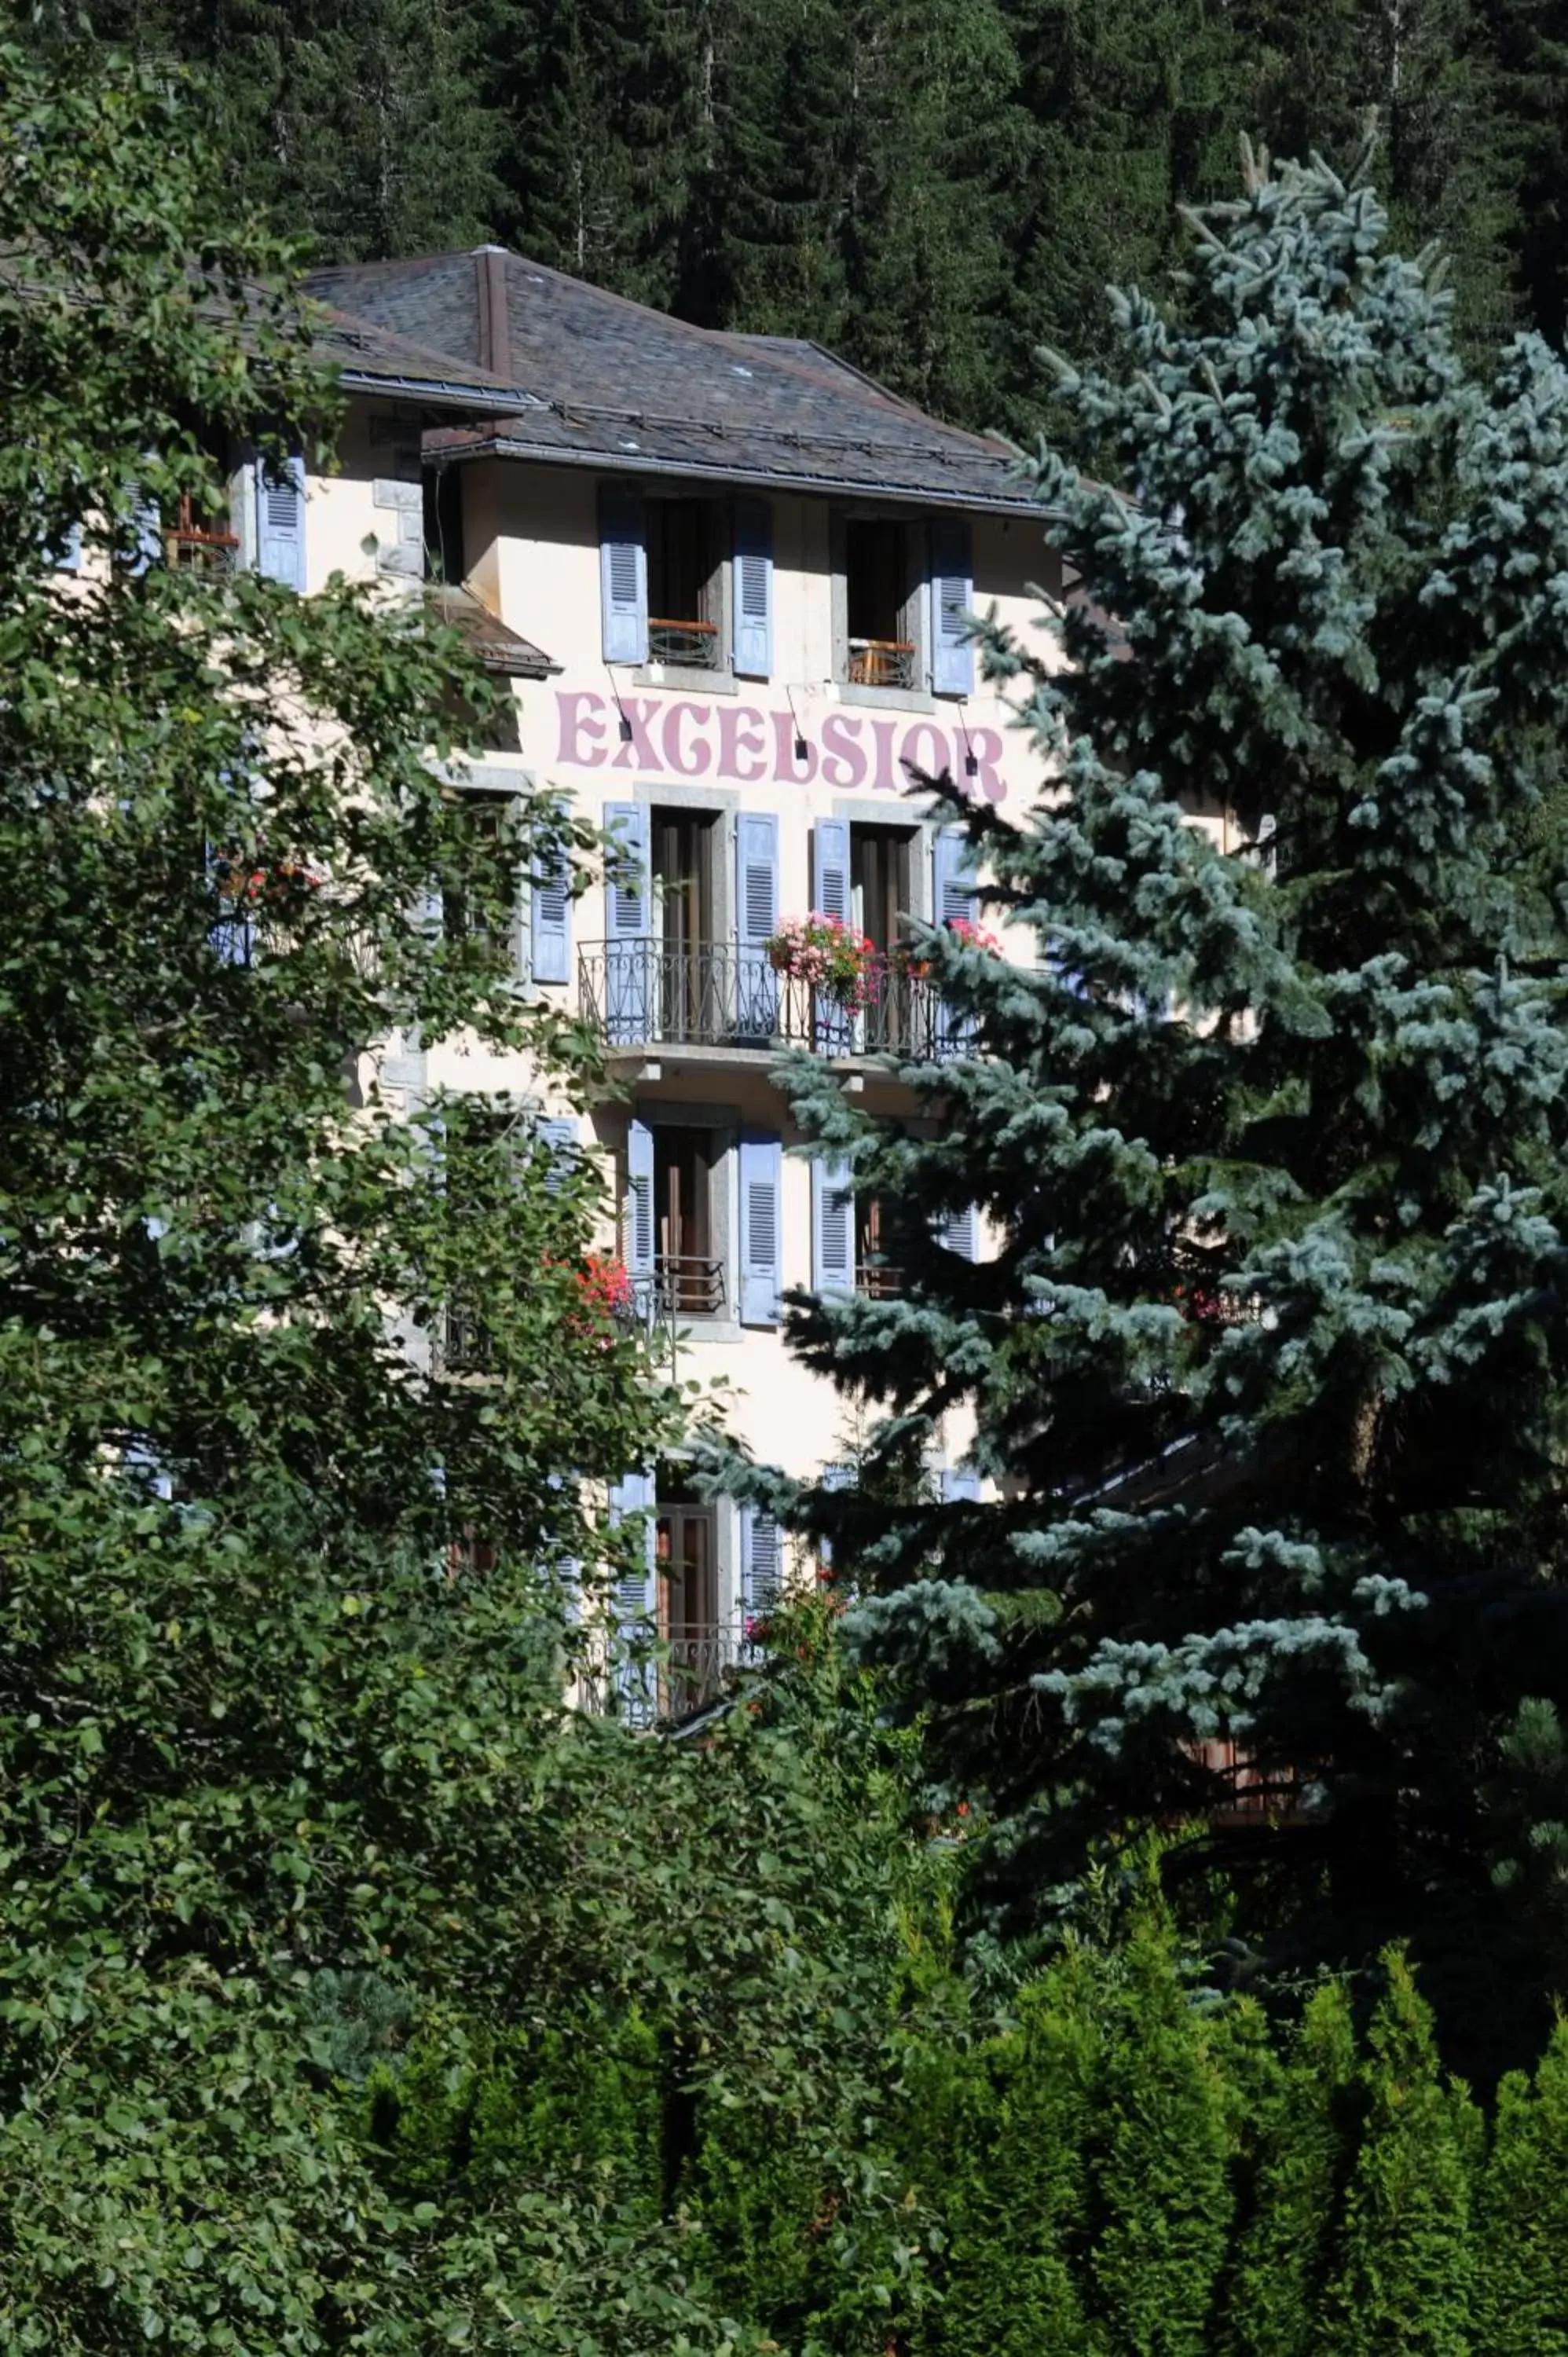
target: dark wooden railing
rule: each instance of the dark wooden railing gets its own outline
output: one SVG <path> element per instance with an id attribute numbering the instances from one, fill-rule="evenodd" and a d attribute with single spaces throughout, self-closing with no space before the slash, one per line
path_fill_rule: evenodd
<path id="1" fill-rule="evenodd" d="M 671 950 L 655 938 L 634 938 L 584 945 L 579 955 L 579 1008 L 584 1018 L 611 1048 L 683 1045 L 757 1049 L 797 1044 L 832 1059 L 889 1055 L 924 1061 L 949 1061 L 970 1052 L 971 1025 L 943 1003 L 931 981 L 897 959 L 878 958 L 870 976 L 874 994 L 864 1007 L 851 1010 L 801 980 L 774 972 L 762 950 L 723 945 Z"/>

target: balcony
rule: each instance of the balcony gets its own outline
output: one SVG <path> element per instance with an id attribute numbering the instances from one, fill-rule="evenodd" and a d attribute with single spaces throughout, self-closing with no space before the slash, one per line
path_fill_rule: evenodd
<path id="1" fill-rule="evenodd" d="M 241 545 L 239 538 L 226 524 L 213 524 L 197 511 L 188 493 L 181 495 L 175 522 L 163 527 L 166 560 L 173 568 L 224 578 L 238 570 Z"/>
<path id="2" fill-rule="evenodd" d="M 912 641 L 851 637 L 848 641 L 847 682 L 854 685 L 909 690 L 917 686 L 916 665 L 917 648 Z"/>
<path id="3" fill-rule="evenodd" d="M 660 1323 L 677 1324 L 688 1318 L 718 1318 L 725 1314 L 727 1300 L 723 1261 L 690 1255 L 659 1257 L 651 1276 L 633 1276 L 630 1280 L 633 1315 L 637 1322 L 650 1326 Z"/>
<path id="4" fill-rule="evenodd" d="M 875 959 L 871 1003 L 853 1012 L 802 980 L 776 973 L 761 949 L 730 946 L 670 949 L 654 938 L 630 938 L 584 945 L 579 954 L 579 1012 L 610 1049 L 685 1047 L 712 1050 L 767 1051 L 795 1045 L 832 1060 L 892 1056 L 924 1061 L 952 1061 L 971 1050 L 970 1021 L 944 1005 L 931 981 L 897 959 Z"/>
<path id="5" fill-rule="evenodd" d="M 686 620 L 650 617 L 648 625 L 648 660 L 650 664 L 715 670 L 719 668 L 719 632 L 716 624 L 698 619 Z"/>
<path id="6" fill-rule="evenodd" d="M 718 1700 L 742 1669 L 759 1667 L 765 1655 L 743 1620 L 722 1622 L 686 1624 L 648 1631 L 649 1650 L 642 1657 L 621 1661 L 612 1670 L 599 1664 L 580 1673 L 578 1689 L 583 1708 L 596 1716 L 617 1715 L 629 1725 L 646 1727 L 682 1720 Z"/>

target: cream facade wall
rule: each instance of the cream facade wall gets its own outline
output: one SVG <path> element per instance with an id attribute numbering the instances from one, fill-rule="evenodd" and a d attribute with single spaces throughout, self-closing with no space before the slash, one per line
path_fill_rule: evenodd
<path id="1" fill-rule="evenodd" d="M 952 775 L 1006 812 L 1023 813 L 1040 789 L 1037 759 L 1005 702 L 975 681 L 967 695 L 935 694 L 924 640 L 918 684 L 898 689 L 856 686 L 844 676 L 841 517 L 867 508 L 779 489 L 772 495 L 771 659 L 766 673 L 735 672 L 726 659 L 736 584 L 727 560 L 719 588 L 726 640 L 716 667 L 700 673 L 606 660 L 599 479 L 589 469 L 487 457 L 463 467 L 462 522 L 466 586 L 502 624 L 545 652 L 554 668 L 547 678 L 516 678 L 518 747 L 477 757 L 466 774 L 473 790 L 493 793 L 525 780 L 554 788 L 599 824 L 612 805 L 704 822 L 714 948 L 735 942 L 742 888 L 736 864 L 746 818 L 772 821 L 777 840 L 776 919 L 807 915 L 816 903 L 818 828 L 905 830 L 909 914 L 933 917 L 934 826 L 924 799 L 910 799 L 907 763 Z M 723 1385 L 729 1426 L 757 1457 L 811 1476 L 851 1453 L 843 1403 L 787 1353 L 779 1320 L 746 1312 L 743 1139 L 778 1139 L 779 1290 L 812 1285 L 821 1247 L 812 1170 L 771 1077 L 768 1045 L 655 1037 L 610 1040 L 613 1083 L 578 1135 L 602 1159 L 626 1245 L 633 1132 L 698 1130 L 713 1152 L 706 1243 L 723 1268 L 721 1305 L 673 1319 L 680 1374 Z M 362 403 L 350 418 L 336 475 L 307 483 L 306 584 L 318 587 L 332 571 L 413 584 L 399 539 L 418 486 L 413 412 Z M 1036 583 L 1053 593 L 1052 558 L 1029 515 L 970 517 L 973 608 L 992 609 L 1043 651 Z M 391 1085 L 475 1089 L 543 1106 L 528 1066 L 453 1041 L 414 1059 L 395 1040 L 382 1073 Z M 541 981 L 521 959 L 519 986 L 572 1008 L 614 928 L 605 886 L 598 878 L 572 909 L 564 980 Z M 868 1111 L 912 1115 L 914 1104 L 870 1056 L 847 1055 L 843 1074 Z M 743 1606 L 736 1514 L 720 1515 L 717 1610 L 725 1618 Z M 871 511 L 903 519 L 918 548 L 928 520 L 909 506 Z M 965 1433 L 945 1434 L 938 1471 L 960 1465 Z M 531 939 L 526 888 L 519 935 Z"/>

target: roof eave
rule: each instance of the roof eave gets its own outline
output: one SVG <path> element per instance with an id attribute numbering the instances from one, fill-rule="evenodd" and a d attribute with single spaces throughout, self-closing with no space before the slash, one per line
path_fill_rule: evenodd
<path id="1" fill-rule="evenodd" d="M 560 675 L 564 668 L 563 664 L 551 661 L 536 663 L 489 655 L 480 649 L 479 661 L 488 673 L 499 676 L 541 681 Z"/>
<path id="2" fill-rule="evenodd" d="M 502 389 L 455 381 L 398 376 L 381 372 L 343 367 L 338 369 L 338 382 L 349 392 L 415 399 L 444 406 L 471 410 L 490 417 L 514 405 L 520 413 L 536 407 L 533 397 L 521 393 L 511 397 Z"/>
<path id="3" fill-rule="evenodd" d="M 513 436 L 486 436 L 443 454 L 454 460 L 489 457 L 645 476 L 723 482 L 746 489 L 824 492 L 842 497 L 883 498 L 921 507 L 1043 517 L 1050 511 L 1028 496 L 967 489 L 947 490 L 883 479 L 874 480 L 811 471 L 773 471 L 746 465 L 720 466 L 688 458 L 677 460 L 598 449 L 575 450 L 553 445 L 527 443 Z"/>

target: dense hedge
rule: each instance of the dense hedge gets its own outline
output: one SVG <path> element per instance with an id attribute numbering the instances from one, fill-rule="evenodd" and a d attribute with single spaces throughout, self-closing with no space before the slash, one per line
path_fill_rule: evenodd
<path id="1" fill-rule="evenodd" d="M 1437 2063 L 1428 2013 L 1400 1955 L 1386 1958 L 1383 1993 L 1359 2030 L 1346 1989 L 1326 1980 L 1283 2029 L 1248 1999 L 1213 2004 L 1192 1990 L 1162 1925 L 1150 1921 L 1115 1955 L 1071 1948 L 1016 1996 L 1006 2020 L 983 2036 L 951 1986 L 909 1996 L 891 2045 L 896 2078 L 880 2126 L 857 2139 L 851 2120 L 835 2166 L 824 2169 L 822 2120 L 809 2139 L 777 2112 L 703 2093 L 701 2058 L 639 2017 L 565 2018 L 546 2040 L 467 2054 L 450 2027 L 431 2026 L 368 2083 L 363 2118 L 391 2193 L 438 2206 L 442 2230 L 519 2201 L 613 2221 L 668 2273 L 686 2315 L 705 2313 L 736 2347 L 941 2357 L 1568 2357 L 1568 2024 L 1560 2026 L 1532 2078 L 1505 2081 L 1491 2121 Z"/>

